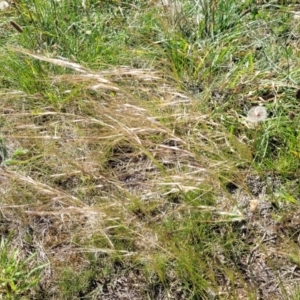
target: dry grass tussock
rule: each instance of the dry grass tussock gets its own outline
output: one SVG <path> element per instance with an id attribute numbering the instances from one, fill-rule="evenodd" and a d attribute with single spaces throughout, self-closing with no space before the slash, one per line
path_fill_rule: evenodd
<path id="1" fill-rule="evenodd" d="M 1 32 L 2 44 L 0 85 L 0 161 L 1 225 L 0 256 L 4 272 L 11 272 L 11 265 L 17 263 L 13 277 L 5 282 L 0 280 L 0 297 L 7 298 L 17 281 L 16 277 L 28 273 L 37 266 L 44 265 L 36 286 L 23 287 L 12 294 L 31 299 L 169 299 L 299 299 L 299 245 L 299 172 L 300 160 L 298 64 L 299 20 L 294 18 L 297 6 L 231 1 L 74 1 L 36 1 L 16 1 L 2 12 Z M 5 258 L 5 251 L 4 242 L 9 246 L 9 257 Z M 29 259 L 36 252 L 37 261 Z M 15 249 L 19 252 L 10 261 Z"/>
<path id="2" fill-rule="evenodd" d="M 15 241 L 21 244 L 25 256 L 34 246 L 40 260 L 49 263 L 49 272 L 44 275 L 45 282 L 52 271 L 67 264 L 80 268 L 85 264 L 84 252 L 137 256 L 147 259 L 158 249 L 173 257 L 158 237 L 156 224 L 173 215 L 177 217 L 191 209 L 216 211 L 216 220 L 224 218 L 224 213 L 231 211 L 230 200 L 216 207 L 200 206 L 192 207 L 176 199 L 180 191 L 196 191 L 201 185 L 216 195 L 223 194 L 217 174 L 235 167 L 219 157 L 223 153 L 222 148 L 231 145 L 231 155 L 236 155 L 239 160 L 247 159 L 241 142 L 228 138 L 208 116 L 200 113 L 198 103 L 188 96 L 178 92 L 161 74 L 152 70 L 139 70 L 124 68 L 95 72 L 67 60 L 50 58 L 18 49 L 22 54 L 41 61 L 73 69 L 75 73 L 48 77 L 53 86 L 66 87 L 61 93 L 70 95 L 66 102 L 45 105 L 45 96 L 41 94 L 30 95 L 17 93 L 1 93 L 1 115 L 3 143 L 8 156 L 3 157 L 0 171 L 2 200 L 1 204 L 2 226 L 14 232 Z M 14 102 L 16 97 L 23 100 Z"/>
<path id="3" fill-rule="evenodd" d="M 271 202 L 264 190 L 265 185 L 251 175 L 252 151 L 247 136 L 229 134 L 216 114 L 212 117 L 209 109 L 202 111 L 205 106 L 200 100 L 179 90 L 175 82 L 155 70 L 122 67 L 109 70 L 96 71 L 62 58 L 54 58 L 20 49 L 11 49 L 28 59 L 59 67 L 59 75 L 47 74 L 40 83 L 51 86 L 50 92 L 56 91 L 55 97 L 62 101 L 55 101 L 46 89 L 34 94 L 10 90 L 1 94 L 1 116 L 0 120 L 2 136 L 0 147 L 1 161 L 0 175 L 1 181 L 1 232 L 13 232 L 12 244 L 20 249 L 24 258 L 35 252 L 40 264 L 49 263 L 40 280 L 40 294 L 56 299 L 59 292 L 56 283 L 63 276 L 67 265 L 72 271 L 91 272 L 91 256 L 102 260 L 101 271 L 112 263 L 111 257 L 121 258 L 123 264 L 128 260 L 131 271 L 127 275 L 113 274 L 109 280 L 113 282 L 125 281 L 133 299 L 141 299 L 143 289 L 149 291 L 149 280 L 132 266 L 132 261 L 142 263 L 144 268 L 159 271 L 158 261 L 163 261 L 163 269 L 178 260 L 187 266 L 199 264 L 198 251 L 203 252 L 208 263 L 205 269 L 212 274 L 211 284 L 223 296 L 234 294 L 224 278 L 222 266 L 232 266 L 232 261 L 226 253 L 226 235 L 235 230 L 235 225 L 227 228 L 226 224 L 237 222 L 241 243 L 256 245 L 246 250 L 239 250 L 238 240 L 232 253 L 240 251 L 238 259 L 240 268 L 246 275 L 236 274 L 239 295 L 250 294 L 245 284 L 250 281 L 254 286 L 263 286 L 263 295 L 279 296 L 278 288 L 274 293 L 274 282 L 281 280 L 286 283 L 285 291 L 293 290 L 297 280 L 289 280 L 293 266 L 285 259 L 290 255 L 280 234 L 274 247 L 274 231 L 290 232 L 289 228 L 280 228 L 273 219 Z M 174 299 L 184 299 L 183 284 L 171 268 L 165 273 L 170 281 L 169 288 Z M 197 240 L 199 232 L 206 238 L 206 229 L 218 235 L 220 248 L 216 249 L 211 239 L 204 247 Z M 246 130 L 250 124 L 234 112 L 228 111 L 229 117 Z M 268 269 L 269 253 L 275 256 L 280 276 L 275 269 Z M 160 296 L 155 295 L 153 299 L 168 299 L 167 292 L 161 288 Z M 281 183 L 270 177 L 269 189 Z M 106 294 L 122 293 L 122 289 L 117 286 Z M 193 275 L 198 277 L 198 270 L 190 270 Z M 204 284 L 199 289 L 209 293 Z M 102 294 L 96 288 L 92 291 L 97 295 Z M 298 225 L 298 219 L 292 219 L 291 223 Z M 267 245 L 267 251 L 260 248 L 262 244 Z M 265 278 L 271 278 L 270 283 L 265 283 Z M 208 212 L 209 218 L 200 218 Z M 196 249 L 189 249 L 190 242 Z M 193 232 L 193 227 L 199 225 L 198 229 Z M 134 285 L 138 281 L 139 289 Z M 184 244 L 185 237 L 189 243 Z"/>

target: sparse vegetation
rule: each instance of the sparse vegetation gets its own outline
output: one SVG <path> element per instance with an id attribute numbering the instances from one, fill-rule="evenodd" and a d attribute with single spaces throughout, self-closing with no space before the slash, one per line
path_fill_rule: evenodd
<path id="1" fill-rule="evenodd" d="M 0 299 L 277 299 L 299 299 L 300 164 L 299 91 L 298 83 L 300 76 L 298 48 L 299 28 L 298 4 L 293 1 L 178 0 L 174 1 L 19 0 L 9 2 L 9 7 L 0 12 L 0 84 L 1 90 L 0 141 L 1 253 Z M 264 106 L 268 117 L 250 122 L 246 115 L 254 106 Z"/>

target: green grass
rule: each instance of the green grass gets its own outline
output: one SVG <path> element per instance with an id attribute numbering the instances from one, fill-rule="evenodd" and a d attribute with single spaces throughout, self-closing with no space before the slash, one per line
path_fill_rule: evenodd
<path id="1" fill-rule="evenodd" d="M 26 258 L 22 258 L 19 251 L 16 247 L 11 247 L 12 234 L 6 239 L 2 238 L 0 245 L 1 273 L 1 299 L 15 299 L 15 297 L 19 297 L 37 285 L 39 278 L 39 274 L 41 269 L 42 269 L 47 265 L 34 266 L 34 254 Z"/>
<path id="2" fill-rule="evenodd" d="M 1 249 L 2 269 L 7 276 L 0 281 L 0 298 L 25 299 L 226 299 L 299 299 L 299 294 L 299 196 L 300 139 L 298 82 L 300 74 L 298 48 L 299 28 L 296 3 L 258 3 L 254 1 L 175 1 L 173 5 L 162 1 L 32 1 L 20 0 L 0 13 L 0 75 L 1 183 L 0 228 L 4 245 Z M 246 119 L 249 110 L 256 105 L 263 105 L 268 111 L 267 119 L 254 125 Z M 39 263 L 33 264 L 33 254 Z"/>

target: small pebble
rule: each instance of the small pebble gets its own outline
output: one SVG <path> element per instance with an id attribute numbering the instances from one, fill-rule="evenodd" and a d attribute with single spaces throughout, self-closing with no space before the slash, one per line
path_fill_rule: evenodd
<path id="1" fill-rule="evenodd" d="M 250 200 L 250 210 L 251 212 L 255 212 L 256 211 L 258 207 L 259 201 L 255 199 L 256 200 Z"/>

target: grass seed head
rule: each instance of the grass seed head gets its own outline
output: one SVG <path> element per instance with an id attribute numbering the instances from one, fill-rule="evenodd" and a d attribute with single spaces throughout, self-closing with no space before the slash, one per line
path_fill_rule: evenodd
<path id="1" fill-rule="evenodd" d="M 9 8 L 9 3 L 6 1 L 0 1 L 0 10 L 4 11 L 5 10 Z"/>
<path id="2" fill-rule="evenodd" d="M 260 106 L 258 106 L 251 108 L 248 112 L 247 116 L 247 120 L 252 123 L 257 123 L 266 120 L 268 113 L 267 115 L 267 111 L 264 107 Z"/>

